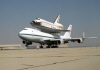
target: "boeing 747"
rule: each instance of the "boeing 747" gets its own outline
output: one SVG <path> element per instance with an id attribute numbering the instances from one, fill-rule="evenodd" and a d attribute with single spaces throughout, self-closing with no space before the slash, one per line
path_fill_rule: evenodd
<path id="1" fill-rule="evenodd" d="M 20 34 L 18 34 L 21 39 L 22 39 L 22 43 L 25 44 L 26 44 L 27 48 L 29 44 L 30 46 L 32 43 L 33 42 L 40 43 L 41 47 L 40 45 L 40 48 L 43 48 L 43 45 L 46 44 L 48 45 L 47 48 L 53 47 L 57 46 L 56 47 L 60 44 L 68 43 L 69 41 L 73 42 L 77 41 L 79 43 L 83 43 L 84 40 L 90 38 L 98 38 L 96 37 L 84 37 L 84 32 L 82 38 L 71 38 L 72 25 L 69 25 L 68 29 L 66 30 L 70 30 L 64 33 L 66 34 L 62 35 L 57 34 L 59 33 L 54 34 L 56 33 L 50 33 L 52 34 L 48 33 L 42 32 L 38 30 L 30 28 L 26 28 L 20 32 L 18 33 Z"/>

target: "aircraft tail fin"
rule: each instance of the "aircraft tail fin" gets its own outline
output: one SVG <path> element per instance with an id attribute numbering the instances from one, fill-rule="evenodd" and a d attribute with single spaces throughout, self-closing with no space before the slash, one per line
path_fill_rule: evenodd
<path id="1" fill-rule="evenodd" d="M 65 32 L 64 37 L 70 37 L 71 35 L 72 25 L 69 25 L 68 29 L 66 29 L 71 31 Z"/>
<path id="2" fill-rule="evenodd" d="M 83 35 L 82 38 L 84 42 L 85 39 L 85 33 L 83 31 Z"/>
<path id="3" fill-rule="evenodd" d="M 58 15 L 54 22 L 54 24 L 59 23 L 60 15 Z"/>

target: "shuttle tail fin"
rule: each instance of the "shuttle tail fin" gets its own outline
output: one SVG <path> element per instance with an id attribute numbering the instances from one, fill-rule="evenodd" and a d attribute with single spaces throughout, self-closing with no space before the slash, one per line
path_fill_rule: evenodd
<path id="1" fill-rule="evenodd" d="M 59 23 L 60 16 L 59 14 L 54 22 L 54 24 Z"/>
<path id="2" fill-rule="evenodd" d="M 68 29 L 66 30 L 71 30 L 69 32 L 65 32 L 64 37 L 70 37 L 71 35 L 72 25 L 69 25 Z"/>

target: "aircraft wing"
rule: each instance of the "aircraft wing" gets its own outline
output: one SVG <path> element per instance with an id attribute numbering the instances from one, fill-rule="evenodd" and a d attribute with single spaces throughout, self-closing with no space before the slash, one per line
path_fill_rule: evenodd
<path id="1" fill-rule="evenodd" d="M 85 38 L 66 38 L 62 40 L 64 40 L 64 41 L 68 40 L 69 41 L 77 41 L 81 39 L 87 39 Z"/>
<path id="2" fill-rule="evenodd" d="M 74 42 L 77 41 L 79 43 L 84 43 L 82 42 L 86 39 L 94 39 L 99 37 L 84 37 L 86 38 L 83 37 L 81 38 L 75 38 L 63 39 L 65 42 L 68 41 Z"/>
<path id="3" fill-rule="evenodd" d="M 83 39 L 93 39 L 98 38 L 100 37 L 86 37 Z"/>
<path id="4" fill-rule="evenodd" d="M 47 42 L 52 42 L 63 41 L 64 43 L 68 43 L 68 41 L 74 42 L 77 41 L 79 43 L 84 43 L 82 42 L 86 39 L 94 39 L 99 37 L 86 37 L 84 38 L 70 38 L 58 39 L 49 39 L 43 40 Z"/>
<path id="5" fill-rule="evenodd" d="M 81 39 L 82 38 L 64 38 L 66 39 L 62 39 L 64 42 L 67 41 L 77 41 Z M 43 41 L 49 42 L 60 41 L 61 39 L 46 39 Z"/>

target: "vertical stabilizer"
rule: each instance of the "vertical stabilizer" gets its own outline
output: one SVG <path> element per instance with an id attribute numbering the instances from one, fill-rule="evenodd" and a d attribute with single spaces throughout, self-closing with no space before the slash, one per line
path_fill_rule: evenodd
<path id="1" fill-rule="evenodd" d="M 82 38 L 84 42 L 85 39 L 85 33 L 83 31 L 83 35 Z"/>
<path id="2" fill-rule="evenodd" d="M 82 38 L 84 38 L 85 37 L 85 33 L 83 31 L 83 35 Z"/>
<path id="3" fill-rule="evenodd" d="M 59 14 L 54 22 L 54 24 L 59 23 L 60 16 Z"/>
<path id="4" fill-rule="evenodd" d="M 70 37 L 71 35 L 72 25 L 69 25 L 68 29 L 66 30 L 71 30 L 69 32 L 65 32 L 64 37 Z"/>

